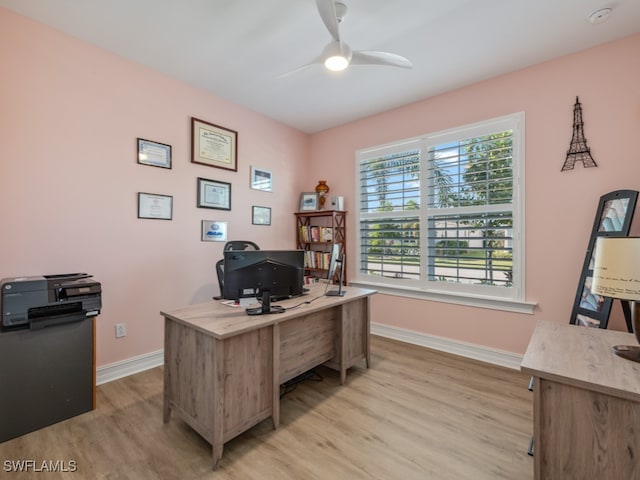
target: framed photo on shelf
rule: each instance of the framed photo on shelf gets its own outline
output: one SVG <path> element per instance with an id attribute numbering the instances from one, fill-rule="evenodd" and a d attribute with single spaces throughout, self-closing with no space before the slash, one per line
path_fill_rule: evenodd
<path id="1" fill-rule="evenodd" d="M 237 171 L 237 150 L 238 132 L 197 119 L 192 117 L 192 163 L 196 163 L 233 171 Z"/>
<path id="2" fill-rule="evenodd" d="M 252 206 L 252 224 L 257 225 L 271 225 L 271 207 Z"/>
<path id="3" fill-rule="evenodd" d="M 138 192 L 138 207 L 137 216 L 141 219 L 149 219 L 172 220 L 172 209 L 173 197 L 168 195 L 163 195 L 140 192 Z"/>
<path id="4" fill-rule="evenodd" d="M 137 162 L 140 164 L 164 168 L 171 169 L 171 153 L 172 149 L 171 145 L 164 144 L 140 138 L 137 138 Z"/>
<path id="5" fill-rule="evenodd" d="M 231 183 L 207 179 L 198 177 L 197 206 L 199 208 L 207 208 L 223 210 L 231 210 Z"/>
<path id="6" fill-rule="evenodd" d="M 299 211 L 314 211 L 318 209 L 318 194 L 314 192 L 305 192 L 301 194 Z"/>
<path id="7" fill-rule="evenodd" d="M 227 238 L 227 222 L 223 222 L 208 220 L 202 220 L 201 240 L 203 241 L 226 242 Z"/>
<path id="8" fill-rule="evenodd" d="M 273 191 L 272 178 L 272 173 L 269 171 L 251 166 L 251 189 L 271 192 Z"/>

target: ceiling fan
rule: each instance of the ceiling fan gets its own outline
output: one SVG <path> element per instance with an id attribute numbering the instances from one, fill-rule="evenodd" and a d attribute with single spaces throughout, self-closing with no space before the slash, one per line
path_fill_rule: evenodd
<path id="1" fill-rule="evenodd" d="M 282 77 L 290 75 L 315 64 L 324 64 L 329 71 L 342 71 L 350 65 L 376 65 L 391 66 L 412 69 L 412 63 L 405 57 L 392 53 L 376 51 L 366 51 L 352 50 L 350 46 L 343 41 L 340 36 L 339 25 L 346 15 L 347 7 L 344 3 L 334 0 L 316 0 L 316 6 L 321 17 L 333 40 L 326 45 L 321 55 L 311 62 L 279 76 Z"/>

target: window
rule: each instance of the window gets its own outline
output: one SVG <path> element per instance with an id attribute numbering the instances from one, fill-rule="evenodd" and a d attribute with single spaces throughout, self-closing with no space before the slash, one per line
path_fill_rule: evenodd
<path id="1" fill-rule="evenodd" d="M 358 282 L 387 286 L 393 289 L 428 293 L 433 298 L 465 297 L 524 303 L 523 216 L 524 114 L 520 113 L 451 130 L 426 135 L 394 144 L 358 151 L 356 156 L 359 197 L 357 238 L 359 265 Z"/>

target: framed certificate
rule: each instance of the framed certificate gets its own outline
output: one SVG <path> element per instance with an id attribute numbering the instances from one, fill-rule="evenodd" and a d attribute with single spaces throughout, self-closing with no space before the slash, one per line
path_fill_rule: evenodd
<path id="1" fill-rule="evenodd" d="M 173 198 L 172 196 L 138 192 L 138 218 L 145 219 L 151 219 L 172 220 L 172 206 Z"/>
<path id="2" fill-rule="evenodd" d="M 272 177 L 272 173 L 269 171 L 251 166 L 251 189 L 273 192 Z"/>
<path id="3" fill-rule="evenodd" d="M 271 225 L 271 207 L 253 206 L 252 209 L 252 224 L 257 225 Z"/>
<path id="4" fill-rule="evenodd" d="M 192 117 L 192 163 L 196 163 L 229 170 L 237 171 L 237 146 L 238 132 L 197 119 Z"/>
<path id="5" fill-rule="evenodd" d="M 207 208 L 225 210 L 231 210 L 231 184 L 227 182 L 218 181 L 202 178 L 198 178 L 197 208 Z"/>
<path id="6" fill-rule="evenodd" d="M 169 145 L 138 138 L 137 141 L 138 147 L 137 156 L 137 160 L 139 164 L 171 169 L 171 145 Z"/>

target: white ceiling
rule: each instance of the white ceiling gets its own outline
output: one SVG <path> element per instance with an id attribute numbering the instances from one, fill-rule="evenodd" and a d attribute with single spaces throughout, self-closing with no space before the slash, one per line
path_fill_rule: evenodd
<path id="1" fill-rule="evenodd" d="M 340 74 L 331 74 L 318 64 L 282 79 L 277 76 L 314 60 L 331 38 L 320 18 L 313 0 L 0 0 L 0 5 L 129 59 L 201 88 L 305 132 L 312 133 L 567 54 L 640 32 L 640 0 L 362 0 L 342 0 L 348 7 L 348 13 L 340 26 L 342 38 L 354 49 L 389 51 L 409 58 L 414 66 L 412 70 L 382 66 L 352 66 Z M 606 23 L 591 26 L 587 15 L 602 7 L 613 7 L 613 12 Z"/>

